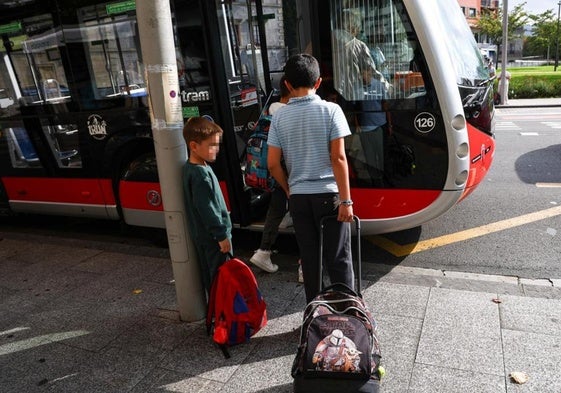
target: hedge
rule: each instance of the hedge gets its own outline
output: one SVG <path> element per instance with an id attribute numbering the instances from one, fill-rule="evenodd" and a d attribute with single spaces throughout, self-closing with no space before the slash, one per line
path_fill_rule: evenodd
<path id="1" fill-rule="evenodd" d="M 509 86 L 509 98 L 542 98 L 561 97 L 561 68 L 556 73 L 545 68 L 541 72 L 535 68 L 524 69 L 523 68 L 508 69 L 511 74 L 511 78 Z M 497 76 L 500 76 L 500 70 L 497 70 Z M 497 89 L 497 82 L 494 87 Z"/>

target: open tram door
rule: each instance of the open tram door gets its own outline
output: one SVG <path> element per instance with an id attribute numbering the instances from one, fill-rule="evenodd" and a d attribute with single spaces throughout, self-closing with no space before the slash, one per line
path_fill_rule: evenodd
<path id="1" fill-rule="evenodd" d="M 300 36 L 309 38 L 309 46 L 322 67 L 323 83 L 318 92 L 323 98 L 335 100 L 343 107 L 353 134 L 347 140 L 347 153 L 350 164 L 352 195 L 355 205 L 355 213 L 362 218 L 365 233 L 384 233 L 415 227 L 444 213 L 475 188 L 489 170 L 494 152 L 492 83 L 477 46 L 457 3 L 446 0 L 314 0 L 301 2 L 303 11 L 308 4 L 311 23 L 302 23 Z"/>

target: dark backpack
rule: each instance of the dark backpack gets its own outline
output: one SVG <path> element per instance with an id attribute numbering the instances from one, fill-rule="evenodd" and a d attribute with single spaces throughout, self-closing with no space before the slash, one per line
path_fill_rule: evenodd
<path id="1" fill-rule="evenodd" d="M 345 284 L 335 284 L 319 293 L 307 306 L 304 312 L 300 341 L 297 354 L 292 367 L 292 375 L 295 379 L 295 391 L 299 391 L 298 387 L 302 383 L 302 379 L 307 380 L 317 378 L 334 383 L 334 379 L 341 380 L 347 380 L 350 392 L 353 379 L 359 384 L 367 383 L 372 380 L 377 384 L 380 378 L 379 371 L 381 355 L 376 324 L 362 298 Z M 316 384 L 324 383 L 318 380 Z"/>
<path id="2" fill-rule="evenodd" d="M 253 188 L 257 188 L 266 191 L 273 191 L 277 183 L 268 170 L 267 161 L 268 148 L 267 141 L 271 120 L 271 115 L 262 114 L 256 124 L 247 142 L 246 151 L 245 180 L 246 185 Z"/>
<path id="3" fill-rule="evenodd" d="M 236 258 L 231 258 L 219 267 L 211 287 L 206 323 L 208 335 L 214 326 L 213 339 L 222 350 L 226 358 L 230 357 L 228 346 L 245 343 L 267 323 L 266 304 L 260 292 L 254 275 L 250 268 L 242 261 Z"/>

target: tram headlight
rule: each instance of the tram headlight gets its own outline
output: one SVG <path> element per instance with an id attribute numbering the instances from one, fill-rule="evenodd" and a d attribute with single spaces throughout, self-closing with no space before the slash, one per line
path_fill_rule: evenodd
<path id="1" fill-rule="evenodd" d="M 460 130 L 464 129 L 466 126 L 465 116 L 458 114 L 452 119 L 451 124 L 454 129 L 459 131 Z"/>
<path id="2" fill-rule="evenodd" d="M 455 184 L 458 186 L 462 186 L 467 181 L 468 175 L 468 171 L 466 170 L 464 170 L 457 176 L 455 180 Z"/>
<path id="3" fill-rule="evenodd" d="M 469 147 L 468 143 L 464 142 L 465 143 L 461 143 L 456 150 L 456 153 L 457 157 L 462 159 L 468 156 L 469 152 Z"/>

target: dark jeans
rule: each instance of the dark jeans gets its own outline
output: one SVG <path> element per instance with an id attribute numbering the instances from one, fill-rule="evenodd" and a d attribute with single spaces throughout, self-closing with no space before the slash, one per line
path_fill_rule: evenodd
<path id="1" fill-rule="evenodd" d="M 337 194 L 327 193 L 325 194 L 299 194 L 290 196 L 290 210 L 302 261 L 302 267 L 306 297 L 308 303 L 316 296 L 323 287 L 320 283 L 318 274 L 320 257 L 319 242 L 320 221 L 322 217 L 336 215 L 338 211 L 334 204 L 337 199 Z M 351 251 L 351 230 L 350 223 L 343 223 L 333 219 L 326 222 L 324 230 L 323 253 L 323 258 L 322 262 L 326 269 L 331 283 L 343 283 L 354 289 L 354 276 Z"/>
<path id="2" fill-rule="evenodd" d="M 263 250 L 271 250 L 271 249 L 277 238 L 279 226 L 287 211 L 287 199 L 286 194 L 281 187 L 278 187 L 272 191 L 270 202 L 267 212 L 260 247 Z"/>
<path id="3" fill-rule="evenodd" d="M 218 269 L 229 257 L 228 255 L 221 252 L 217 242 L 215 241 L 195 241 L 195 245 L 201 271 L 201 280 L 208 297 L 215 276 Z"/>

